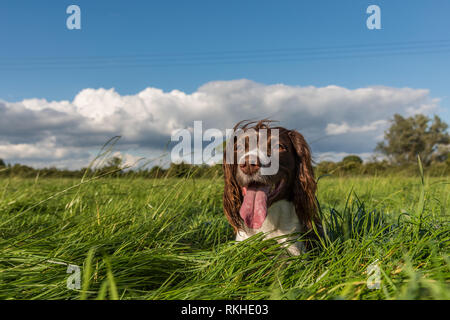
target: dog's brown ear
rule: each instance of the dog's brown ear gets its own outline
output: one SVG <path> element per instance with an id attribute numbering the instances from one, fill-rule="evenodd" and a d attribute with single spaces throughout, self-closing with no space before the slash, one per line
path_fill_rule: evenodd
<path id="1" fill-rule="evenodd" d="M 320 225 L 320 221 L 318 215 L 318 210 L 316 202 L 315 194 L 317 186 L 314 176 L 312 164 L 311 152 L 309 147 L 303 136 L 298 132 L 292 129 L 289 133 L 290 139 L 294 147 L 297 159 L 296 162 L 296 174 L 293 193 L 293 200 L 297 215 L 302 223 L 307 227 L 307 231 L 311 230 L 313 222 L 317 225 Z"/>
<path id="2" fill-rule="evenodd" d="M 240 226 L 241 228 L 242 220 L 239 214 L 239 209 L 242 203 L 240 189 L 236 180 L 235 175 L 237 167 L 234 162 L 230 164 L 226 162 L 227 157 L 226 154 L 226 146 L 224 149 L 223 163 L 224 181 L 223 206 L 224 212 L 229 222 L 233 228 L 236 233 Z M 233 143 L 233 141 L 228 141 L 228 143 Z"/>

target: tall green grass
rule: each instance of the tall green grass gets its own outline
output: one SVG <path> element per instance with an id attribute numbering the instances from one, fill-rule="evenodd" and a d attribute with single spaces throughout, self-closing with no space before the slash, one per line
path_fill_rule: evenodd
<path id="1" fill-rule="evenodd" d="M 327 176 L 319 180 L 318 199 L 327 236 L 322 240 L 322 249 L 297 257 L 288 257 L 274 240 L 262 240 L 261 235 L 236 244 L 233 240 L 233 233 L 222 212 L 222 182 L 219 178 L 210 180 L 182 179 L 123 179 L 105 178 L 88 180 L 24 179 L 13 178 L 0 180 L 0 299 L 450 299 L 449 223 L 450 187 L 448 178 L 401 178 L 393 177 L 332 178 Z M 82 277 L 80 290 L 67 289 L 67 263 L 80 266 Z M 380 290 L 367 288 L 369 265 L 376 262 L 380 271 Z"/>

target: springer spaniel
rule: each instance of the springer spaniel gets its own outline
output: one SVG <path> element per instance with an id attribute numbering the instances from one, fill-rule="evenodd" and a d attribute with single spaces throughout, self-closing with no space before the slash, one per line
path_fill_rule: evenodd
<path id="1" fill-rule="evenodd" d="M 282 127 L 270 127 L 270 120 L 262 120 L 258 122 L 241 121 L 234 128 L 235 136 L 227 142 L 234 144 L 226 147 L 228 151 L 233 150 L 232 161 L 227 161 L 227 155 L 225 150 L 223 164 L 225 184 L 223 198 L 224 213 L 236 233 L 236 241 L 242 241 L 260 232 L 264 232 L 267 238 L 271 238 L 284 235 L 292 235 L 288 237 L 283 237 L 279 242 L 296 239 L 304 233 L 314 236 L 313 224 L 320 234 L 321 228 L 318 216 L 315 196 L 316 186 L 312 165 L 310 148 L 301 134 L 294 130 L 288 130 Z M 263 157 L 273 155 L 276 147 L 278 154 L 278 170 L 269 174 L 262 174 L 261 170 L 271 164 Z M 306 251 L 309 241 L 292 241 L 293 243 L 287 246 L 287 251 L 292 255 L 298 255 Z M 256 148 L 249 150 L 251 138 L 258 141 Z M 278 138 L 274 144 L 272 137 L 276 134 L 270 134 L 274 129 L 278 129 Z M 261 139 L 261 131 L 267 139 Z M 267 141 L 267 147 L 262 144 Z M 243 155 L 238 159 L 239 154 Z"/>

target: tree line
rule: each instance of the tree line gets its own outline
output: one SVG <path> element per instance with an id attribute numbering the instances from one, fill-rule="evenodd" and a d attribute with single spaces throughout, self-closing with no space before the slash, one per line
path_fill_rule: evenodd
<path id="1" fill-rule="evenodd" d="M 344 157 L 340 162 L 324 161 L 315 164 L 316 176 L 331 175 L 343 176 L 352 175 L 387 175 L 394 174 L 413 175 L 418 172 L 418 159 L 420 159 L 426 173 L 433 176 L 441 176 L 450 175 L 450 137 L 447 131 L 448 125 L 437 116 L 432 119 L 424 115 L 419 114 L 406 118 L 396 113 L 391 121 L 391 125 L 384 135 L 384 140 L 378 143 L 375 149 L 375 156 L 365 162 L 355 154 Z M 191 177 L 196 178 L 214 178 L 222 175 L 222 169 L 220 164 L 214 165 L 192 165 L 184 163 L 171 163 L 169 167 L 154 166 L 150 168 L 142 168 L 135 170 L 124 170 L 121 157 L 112 157 L 100 168 L 93 168 L 89 167 L 76 170 L 50 168 L 36 169 L 32 167 L 20 164 L 7 164 L 0 158 L 0 177 L 17 176 L 27 178 L 44 177 L 67 178 L 75 178 L 99 176 L 120 177 L 169 178 Z"/>

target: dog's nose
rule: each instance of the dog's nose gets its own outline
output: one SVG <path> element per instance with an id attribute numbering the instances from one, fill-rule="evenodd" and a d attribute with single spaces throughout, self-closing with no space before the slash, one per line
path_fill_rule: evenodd
<path id="1" fill-rule="evenodd" d="M 258 171 L 260 169 L 261 165 L 259 158 L 256 161 L 256 163 L 250 163 L 248 157 L 246 157 L 244 163 L 243 163 L 239 165 L 242 172 L 247 175 L 252 175 Z"/>

